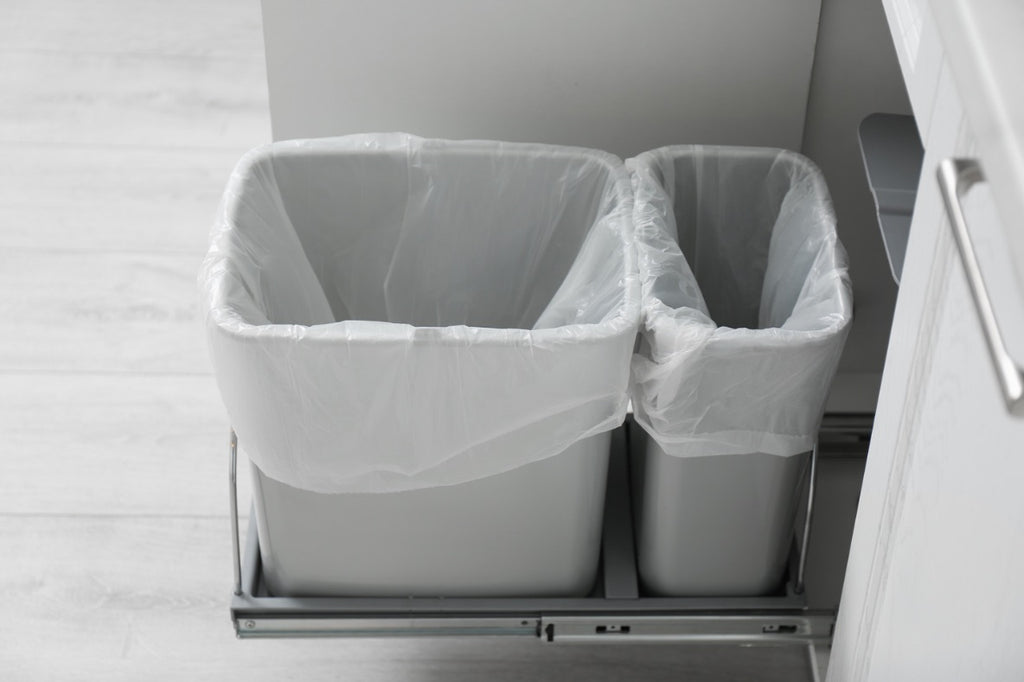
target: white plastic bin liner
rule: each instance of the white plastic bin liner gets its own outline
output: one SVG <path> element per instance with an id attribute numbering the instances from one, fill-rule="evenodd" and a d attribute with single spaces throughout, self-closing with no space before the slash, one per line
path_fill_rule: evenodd
<path id="1" fill-rule="evenodd" d="M 667 454 L 682 457 L 762 453 L 789 457 L 812 449 L 828 392 L 852 320 L 852 297 L 845 252 L 837 237 L 832 206 L 822 174 L 809 160 L 795 153 L 775 149 L 681 146 L 657 149 L 630 160 L 636 197 L 636 231 L 643 296 L 641 339 L 632 367 L 632 397 L 636 419 Z"/>
<path id="2" fill-rule="evenodd" d="M 291 486 L 317 492 L 388 492 L 454 484 L 497 474 L 556 454 L 580 440 L 621 424 L 627 404 L 628 368 L 639 318 L 639 289 L 632 238 L 632 195 L 628 174 L 620 160 L 600 151 L 542 145 L 425 140 L 400 133 L 276 143 L 247 153 L 232 174 L 200 276 L 211 356 L 222 397 L 246 453 L 265 474 Z"/>

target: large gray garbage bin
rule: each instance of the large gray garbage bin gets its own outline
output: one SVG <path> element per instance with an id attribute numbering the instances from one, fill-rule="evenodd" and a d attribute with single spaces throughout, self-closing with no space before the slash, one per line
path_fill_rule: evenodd
<path id="1" fill-rule="evenodd" d="M 201 277 L 210 350 L 219 387 L 242 448 L 254 465 L 256 518 L 266 582 L 277 595 L 541 595 L 586 593 L 596 573 L 610 430 L 621 424 L 626 411 L 629 366 L 639 315 L 629 176 L 620 160 L 603 152 L 574 148 L 476 141 L 452 142 L 390 134 L 278 143 L 247 154 L 232 176 Z"/>
<path id="2" fill-rule="evenodd" d="M 654 593 L 677 595 L 756 595 L 779 586 L 791 537 L 797 490 L 817 434 L 826 398 L 851 321 L 852 303 L 845 253 L 836 235 L 834 215 L 823 176 L 808 160 L 795 153 L 766 149 L 686 146 L 657 149 L 631 160 L 636 197 L 635 218 L 643 296 L 641 338 L 633 360 L 632 395 L 636 421 L 642 428 L 632 450 L 637 503 L 639 572 L 646 588 Z"/>

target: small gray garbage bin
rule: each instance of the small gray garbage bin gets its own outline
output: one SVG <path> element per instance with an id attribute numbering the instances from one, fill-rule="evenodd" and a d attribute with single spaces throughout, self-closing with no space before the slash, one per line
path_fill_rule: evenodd
<path id="1" fill-rule="evenodd" d="M 821 419 L 825 401 L 852 319 L 852 300 L 845 253 L 836 235 L 834 214 L 822 174 L 811 162 L 796 153 L 769 149 L 681 146 L 656 149 L 632 160 L 636 228 L 643 308 L 640 341 L 633 359 L 631 390 L 638 431 L 632 449 L 638 535 L 638 561 L 642 582 L 650 592 L 669 595 L 757 595 L 779 588 L 793 531 L 796 496 Z"/>

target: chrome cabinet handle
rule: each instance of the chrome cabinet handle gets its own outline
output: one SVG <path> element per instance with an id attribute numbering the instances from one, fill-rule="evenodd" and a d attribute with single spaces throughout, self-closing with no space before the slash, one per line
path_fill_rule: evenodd
<path id="1" fill-rule="evenodd" d="M 939 185 L 949 221 L 966 275 L 970 291 L 992 361 L 994 365 L 1008 411 L 1015 416 L 1024 417 L 1024 371 L 1014 361 L 1008 352 L 998 325 L 987 289 L 984 282 L 965 219 L 961 203 L 962 195 L 975 184 L 985 179 L 978 161 L 971 159 L 950 158 L 940 162 L 937 173 Z"/>

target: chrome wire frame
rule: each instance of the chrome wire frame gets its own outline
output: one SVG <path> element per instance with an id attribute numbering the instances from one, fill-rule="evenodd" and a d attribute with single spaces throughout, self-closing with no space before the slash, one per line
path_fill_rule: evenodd
<path id="1" fill-rule="evenodd" d="M 532 635 L 544 641 L 606 642 L 649 642 L 828 643 L 835 612 L 807 610 L 805 605 L 778 611 L 755 604 L 763 599 L 747 600 L 749 605 L 729 607 L 729 613 L 716 613 L 705 603 L 680 606 L 682 613 L 645 612 L 644 599 L 602 600 L 592 605 L 583 600 L 541 600 L 543 608 L 533 600 L 462 600 L 474 607 L 467 611 L 479 611 L 476 601 L 503 614 L 499 616 L 488 611 L 456 617 L 431 612 L 432 604 L 425 604 L 426 612 L 403 604 L 402 617 L 394 617 L 392 599 L 371 600 L 388 606 L 375 618 L 362 598 L 356 615 L 331 613 L 343 599 L 312 600 L 331 604 L 331 608 L 314 607 L 307 617 L 297 617 L 295 612 L 310 607 L 309 601 L 284 598 L 282 606 L 261 603 L 266 599 L 243 592 L 237 485 L 237 435 L 231 429 L 229 451 L 230 511 L 232 539 L 235 601 L 231 612 L 239 638 L 353 636 Z M 814 507 L 819 446 L 816 440 L 811 453 L 804 533 L 800 541 L 797 573 L 789 599 L 803 594 L 807 558 Z M 508 616 L 521 607 L 525 615 Z M 255 542 L 255 531 L 250 526 L 250 542 Z M 629 613 L 619 613 L 622 606 L 629 606 Z"/>
<path id="2" fill-rule="evenodd" d="M 818 440 L 815 440 L 811 455 L 805 521 L 800 546 L 798 566 L 794 590 L 798 594 L 803 594 L 805 590 L 805 580 L 806 566 L 814 508 L 817 466 L 819 450 Z"/>
<path id="3" fill-rule="evenodd" d="M 232 427 L 230 434 L 229 448 L 230 454 L 229 461 L 229 483 L 230 513 L 234 568 L 234 594 L 238 596 L 242 595 L 241 553 L 240 548 L 237 482 L 237 437 Z"/>

